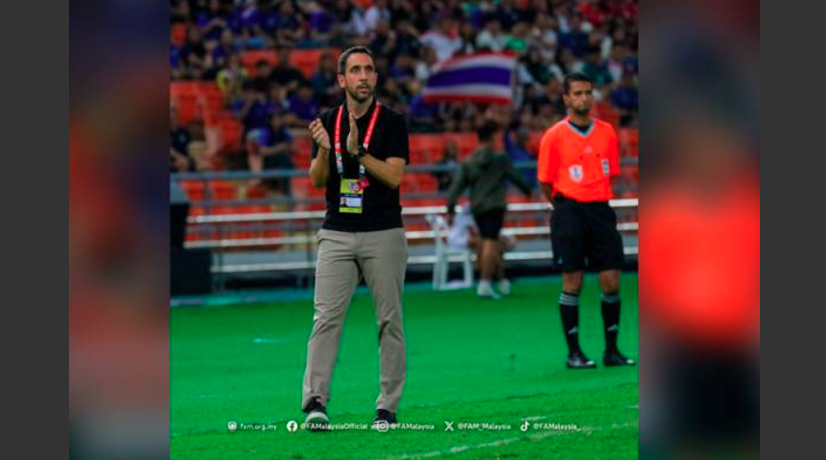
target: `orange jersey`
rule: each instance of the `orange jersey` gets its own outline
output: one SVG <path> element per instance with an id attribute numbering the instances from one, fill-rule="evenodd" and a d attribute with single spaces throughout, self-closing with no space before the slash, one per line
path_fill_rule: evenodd
<path id="1" fill-rule="evenodd" d="M 613 125 L 595 118 L 588 132 L 582 133 L 569 124 L 569 116 L 545 131 L 540 144 L 538 166 L 538 181 L 544 183 L 553 183 L 555 192 L 559 192 L 572 199 L 583 202 L 608 201 L 613 197 L 609 179 L 620 174 L 618 143 Z"/>

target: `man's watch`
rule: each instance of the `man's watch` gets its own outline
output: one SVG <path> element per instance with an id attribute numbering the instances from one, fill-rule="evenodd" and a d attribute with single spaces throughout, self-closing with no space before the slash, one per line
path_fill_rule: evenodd
<path id="1" fill-rule="evenodd" d="M 362 144 L 358 146 L 358 151 L 355 158 L 360 159 L 364 157 L 369 153 L 367 151 Z"/>

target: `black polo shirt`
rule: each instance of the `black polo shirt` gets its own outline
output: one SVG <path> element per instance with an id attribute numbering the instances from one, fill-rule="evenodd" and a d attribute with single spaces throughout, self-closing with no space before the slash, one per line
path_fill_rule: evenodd
<path id="1" fill-rule="evenodd" d="M 330 172 L 326 187 L 327 214 L 322 228 L 332 230 L 350 232 L 364 232 L 385 230 L 395 228 L 403 228 L 399 189 L 392 189 L 366 171 L 369 185 L 364 191 L 363 214 L 339 213 L 341 176 L 338 174 L 335 156 L 335 125 L 338 106 L 333 109 L 323 112 L 319 116 L 330 137 L 330 143 L 333 148 L 329 154 L 329 163 Z M 406 121 L 403 115 L 389 107 L 382 104 L 367 152 L 372 156 L 383 161 L 390 157 L 402 158 L 409 164 L 409 143 Z M 343 161 L 344 177 L 348 179 L 358 179 L 360 163 L 346 150 L 346 141 L 349 134 L 349 114 L 345 104 L 341 125 L 341 144 Z M 359 145 L 363 142 L 376 103 L 374 98 L 373 104 L 357 121 L 359 132 Z M 313 144 L 312 159 L 317 156 L 317 146 Z"/>

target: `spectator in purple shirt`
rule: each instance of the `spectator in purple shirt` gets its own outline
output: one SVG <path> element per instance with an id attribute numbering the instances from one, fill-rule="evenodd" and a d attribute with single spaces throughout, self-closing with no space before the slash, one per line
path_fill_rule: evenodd
<path id="1" fill-rule="evenodd" d="M 206 54 L 206 50 L 202 40 L 202 35 L 196 27 L 190 27 L 187 32 L 187 39 L 181 49 L 180 55 L 183 65 L 187 67 L 187 77 L 200 79 Z"/>
<path id="2" fill-rule="evenodd" d="M 289 98 L 288 103 L 288 111 L 295 117 L 292 118 L 293 126 L 300 127 L 304 127 L 318 115 L 320 106 L 314 95 L 312 87 L 307 83 L 303 83 L 300 87 L 296 95 Z"/>
<path id="3" fill-rule="evenodd" d="M 210 0 L 206 9 L 200 10 L 195 16 L 195 23 L 201 30 L 205 40 L 212 41 L 218 41 L 223 31 L 227 26 L 224 18 L 226 14 L 225 9 L 220 0 Z"/>
<path id="4" fill-rule="evenodd" d="M 422 45 L 418 38 L 418 32 L 410 21 L 404 20 L 399 22 L 395 28 L 396 34 L 395 47 L 394 52 L 396 55 L 403 54 L 407 54 L 414 58 L 418 58 L 421 52 Z"/>
<path id="5" fill-rule="evenodd" d="M 633 72 L 625 71 L 622 79 L 614 90 L 610 93 L 610 99 L 613 106 L 619 109 L 620 115 L 620 124 L 623 126 L 629 126 L 633 124 L 635 120 L 638 107 L 638 95 Z"/>
<path id="6" fill-rule="evenodd" d="M 411 131 L 416 132 L 430 132 L 437 131 L 436 125 L 439 109 L 438 105 L 425 102 L 421 93 L 414 95 L 410 102 L 410 109 Z"/>
<path id="7" fill-rule="evenodd" d="M 321 56 L 318 68 L 311 77 L 310 82 L 313 88 L 314 96 L 322 107 L 331 107 L 341 91 L 337 84 L 337 74 L 336 63 L 333 57 L 330 53 L 325 52 Z"/>
<path id="8" fill-rule="evenodd" d="M 335 18 L 327 11 L 320 9 L 310 14 L 310 33 L 313 40 L 319 43 L 323 43 L 329 40 Z"/>
<path id="9" fill-rule="evenodd" d="M 571 50 L 576 57 L 581 58 L 585 56 L 589 49 L 589 35 L 582 30 L 582 18 L 578 15 L 574 15 L 570 21 L 570 31 L 561 35 L 559 38 L 559 44 L 560 48 L 566 48 Z"/>
<path id="10" fill-rule="evenodd" d="M 263 164 L 265 170 L 291 170 L 296 168 L 292 159 L 293 149 L 293 138 L 286 126 L 282 116 L 276 115 L 272 117 L 270 126 L 262 132 L 261 143 L 261 153 L 264 159 Z M 283 196 L 292 196 L 291 189 L 291 178 L 287 178 L 272 179 L 265 181 L 265 184 L 270 191 Z"/>
<path id="11" fill-rule="evenodd" d="M 405 85 L 416 78 L 415 66 L 416 62 L 414 58 L 407 54 L 399 54 L 396 58 L 391 66 L 390 66 L 388 75 L 394 80 L 401 85 Z"/>
<path id="12" fill-rule="evenodd" d="M 169 61 L 172 78 L 174 80 L 184 79 L 186 70 L 182 56 L 182 52 L 181 48 L 173 44 L 170 47 L 170 56 L 169 54 L 170 62 Z"/>
<path id="13" fill-rule="evenodd" d="M 244 0 L 240 15 L 241 22 L 244 29 L 251 31 L 257 26 L 259 25 L 260 17 L 257 0 Z"/>
<path id="14" fill-rule="evenodd" d="M 302 35 L 303 21 L 300 15 L 296 12 L 292 1 L 288 0 L 284 0 L 274 4 L 278 12 L 268 12 L 262 19 L 262 29 L 272 37 L 278 46 L 292 46 L 299 40 Z"/>
<path id="15" fill-rule="evenodd" d="M 530 136 L 530 131 L 526 126 L 518 127 L 516 123 L 503 131 L 503 144 L 506 152 L 513 163 L 527 162 L 535 160 L 528 149 L 528 143 Z M 522 175 L 532 187 L 536 186 L 537 181 L 536 172 L 529 170 L 523 170 Z"/>
<path id="16" fill-rule="evenodd" d="M 505 30 L 510 30 L 517 23 L 525 21 L 529 19 L 527 13 L 518 7 L 516 0 L 501 0 L 495 11 L 495 15 L 502 25 Z"/>
<path id="17" fill-rule="evenodd" d="M 170 142 L 171 172 L 191 172 L 196 170 L 195 162 L 189 154 L 189 145 L 192 137 L 189 131 L 186 127 L 178 125 L 178 115 L 176 107 L 172 106 L 170 109 Z"/>
<path id="18" fill-rule="evenodd" d="M 252 80 L 252 83 L 256 91 L 268 94 L 271 83 L 272 83 L 270 77 L 273 71 L 272 67 L 267 60 L 261 60 L 256 63 L 255 75 Z"/>
<path id="19" fill-rule="evenodd" d="M 259 172 L 265 170 L 290 170 L 295 168 L 292 158 L 293 148 L 293 138 L 286 127 L 284 115 L 274 114 L 267 126 L 251 131 L 247 136 L 247 143 L 246 143 L 249 167 L 252 172 Z M 291 196 L 291 182 L 290 177 L 267 179 L 260 182 L 256 181 L 253 185 L 263 184 L 269 191 L 279 196 Z"/>
<path id="20" fill-rule="evenodd" d="M 243 123 L 245 136 L 252 130 L 259 129 L 267 126 L 270 122 L 271 116 L 279 111 L 278 103 L 265 93 L 256 89 L 249 81 L 244 84 L 244 97 L 235 102 L 231 108 L 235 114 L 236 118 Z"/>
<path id="21" fill-rule="evenodd" d="M 278 52 L 278 64 L 271 70 L 269 80 L 285 88 L 290 95 L 294 94 L 305 81 L 303 74 L 289 63 L 290 49 L 286 47 L 282 47 Z"/>

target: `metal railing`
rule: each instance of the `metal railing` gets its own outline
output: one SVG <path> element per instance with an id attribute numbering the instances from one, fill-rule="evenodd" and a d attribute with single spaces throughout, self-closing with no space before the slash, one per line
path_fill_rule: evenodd
<path id="1" fill-rule="evenodd" d="M 243 214 L 215 214 L 211 211 L 217 206 L 236 206 L 254 204 L 281 204 L 322 203 L 324 198 L 306 199 L 302 200 L 283 197 L 249 200 L 214 200 L 207 185 L 211 181 L 220 180 L 224 181 L 297 177 L 306 177 L 307 170 L 287 170 L 287 171 L 196 173 L 181 173 L 172 175 L 173 182 L 188 181 L 200 181 L 204 183 L 204 200 L 192 203 L 203 208 L 204 215 L 190 216 L 188 220 L 189 231 L 212 235 L 207 239 L 185 242 L 185 248 L 211 250 L 214 254 L 212 272 L 218 289 L 222 289 L 225 275 L 271 272 L 291 272 L 312 270 L 315 265 L 315 234 L 325 216 L 326 211 L 298 211 L 266 212 Z M 544 221 L 552 206 L 545 202 L 513 203 L 508 205 L 511 218 L 508 222 L 524 220 Z M 228 238 L 234 226 L 247 226 L 251 224 L 259 224 L 255 229 L 261 230 L 287 227 L 287 236 L 240 238 Z M 271 262 L 246 262 L 226 263 L 225 257 L 229 251 L 271 252 L 275 260 Z M 545 238 L 551 233 L 548 225 L 528 226 L 506 226 L 502 234 L 515 236 Z M 552 251 L 517 251 L 507 253 L 504 258 L 509 261 L 550 260 Z M 403 216 L 422 219 L 429 214 L 442 214 L 447 211 L 446 206 L 414 206 L 403 208 Z M 406 232 L 408 240 L 415 243 L 425 243 L 434 239 L 435 233 L 431 230 L 411 230 Z M 429 173 L 453 170 L 451 166 L 433 165 L 414 165 L 407 168 L 406 173 Z M 639 200 L 633 198 L 612 200 L 610 204 L 617 209 L 636 210 Z M 408 263 L 414 265 L 435 263 L 435 255 L 411 255 Z M 303 253 L 302 260 L 277 260 L 287 253 L 282 249 L 275 251 L 274 247 L 291 247 L 300 248 L 291 252 L 293 256 Z M 402 194 L 402 199 L 427 198 L 444 198 L 444 193 Z M 618 229 L 622 232 L 637 232 L 638 222 L 619 222 Z M 517 169 L 535 169 L 536 162 L 517 163 Z M 636 256 L 638 252 L 637 246 L 629 246 L 624 248 L 627 256 Z"/>

